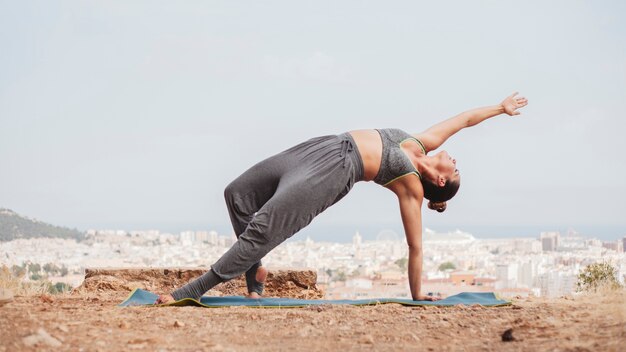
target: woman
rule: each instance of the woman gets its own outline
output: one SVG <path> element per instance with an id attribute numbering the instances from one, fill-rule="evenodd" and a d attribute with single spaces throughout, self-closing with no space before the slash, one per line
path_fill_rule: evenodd
<path id="1" fill-rule="evenodd" d="M 429 157 L 429 152 L 438 148 L 451 136 L 464 128 L 473 126 L 489 118 L 505 113 L 511 116 L 521 114 L 517 110 L 529 103 L 516 92 L 497 105 L 469 110 L 433 126 L 421 133 L 411 135 L 398 129 L 364 130 L 314 138 L 282 152 L 255 165 L 226 187 L 225 196 L 231 221 L 238 240 L 204 275 L 167 295 L 160 295 L 155 303 L 164 303 L 188 297 L 198 299 L 207 291 L 219 283 L 245 274 L 250 299 L 261 296 L 267 271 L 261 264 L 261 259 L 271 250 L 311 222 L 315 216 L 344 197 L 357 181 L 373 181 L 386 187 L 397 195 L 403 224 L 409 248 L 409 261 L 408 268 L 410 289 L 413 300 L 437 300 L 421 293 L 422 250 L 421 209 L 424 197 L 429 200 L 428 207 L 442 213 L 446 208 L 446 202 L 457 193 L 460 183 L 460 175 L 455 160 L 445 150 Z"/>

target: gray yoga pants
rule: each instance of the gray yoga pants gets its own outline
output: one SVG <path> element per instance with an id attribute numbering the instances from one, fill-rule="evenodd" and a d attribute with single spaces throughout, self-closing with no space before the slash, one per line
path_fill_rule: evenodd
<path id="1" fill-rule="evenodd" d="M 227 186 L 224 193 L 231 221 L 238 240 L 220 259 L 211 266 L 211 270 L 196 280 L 172 293 L 175 299 L 190 297 L 197 298 L 221 281 L 227 281 L 245 273 L 249 292 L 260 292 L 262 287 L 254 278 L 257 269 L 266 254 L 307 225 L 320 213 L 341 199 L 348 193 L 355 183 L 363 179 L 363 167 L 361 157 L 354 141 L 348 132 L 340 135 L 331 135 L 313 138 L 260 162 L 249 169 Z"/>

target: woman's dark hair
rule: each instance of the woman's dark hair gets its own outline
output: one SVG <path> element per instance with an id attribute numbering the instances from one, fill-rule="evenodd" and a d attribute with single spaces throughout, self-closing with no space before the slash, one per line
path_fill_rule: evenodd
<path id="1" fill-rule="evenodd" d="M 431 180 L 425 178 L 422 179 L 422 183 L 424 191 L 424 197 L 429 199 L 428 207 L 439 212 L 444 212 L 447 206 L 446 202 L 455 196 L 460 186 L 460 180 L 448 180 L 443 187 L 440 187 Z"/>

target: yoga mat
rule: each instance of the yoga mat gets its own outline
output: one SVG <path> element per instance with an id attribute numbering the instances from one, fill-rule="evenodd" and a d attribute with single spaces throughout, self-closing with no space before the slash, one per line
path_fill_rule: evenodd
<path id="1" fill-rule="evenodd" d="M 240 296 L 209 297 L 205 296 L 201 297 L 200 301 L 189 298 L 166 304 L 162 304 L 157 306 L 191 306 L 214 307 L 241 306 L 271 308 L 306 307 L 305 306 L 329 304 L 354 305 L 359 306 L 395 303 L 407 306 L 440 306 L 471 305 L 478 304 L 484 306 L 500 306 L 512 304 L 509 301 L 498 299 L 493 292 L 481 292 L 475 293 L 465 292 L 437 301 L 414 301 L 410 299 L 383 298 L 373 299 L 347 300 L 312 300 L 285 298 L 269 298 L 251 299 Z M 140 289 L 135 289 L 119 306 L 123 307 L 132 306 L 152 306 L 158 297 L 156 294 Z"/>

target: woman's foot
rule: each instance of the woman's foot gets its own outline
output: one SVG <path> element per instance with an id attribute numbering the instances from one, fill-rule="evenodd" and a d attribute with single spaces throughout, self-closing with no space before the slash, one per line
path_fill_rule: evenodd
<path id="1" fill-rule="evenodd" d="M 259 283 L 263 284 L 266 280 L 268 274 L 268 270 L 263 266 L 259 266 L 256 273 L 255 280 Z M 259 293 L 252 291 L 254 292 L 249 292 L 249 294 L 245 297 L 253 299 L 257 299 L 262 297 Z"/>
<path id="2" fill-rule="evenodd" d="M 168 303 L 175 302 L 175 299 L 169 294 L 163 294 L 165 295 L 160 295 L 157 299 L 154 304 L 164 304 Z"/>

